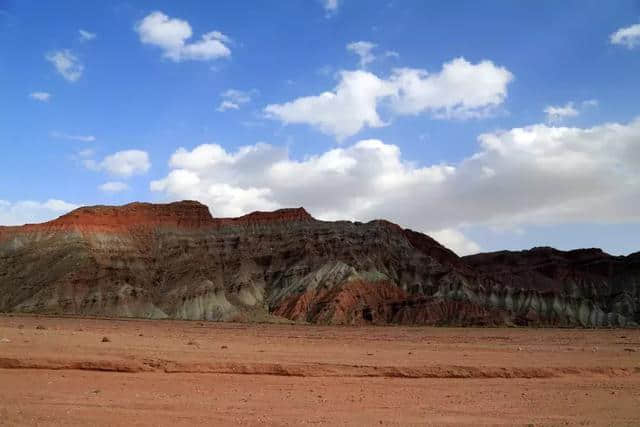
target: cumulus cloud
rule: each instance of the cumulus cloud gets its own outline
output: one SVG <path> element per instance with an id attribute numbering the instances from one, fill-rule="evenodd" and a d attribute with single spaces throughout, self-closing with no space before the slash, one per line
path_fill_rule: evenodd
<path id="1" fill-rule="evenodd" d="M 367 64 L 372 63 L 375 59 L 375 55 L 371 52 L 377 45 L 371 42 L 365 41 L 360 41 L 347 44 L 346 49 L 360 57 L 360 67 L 365 68 Z"/>
<path id="2" fill-rule="evenodd" d="M 0 200 L 0 225 L 22 225 L 28 223 L 37 223 L 47 221 L 53 219 L 78 207 L 77 205 L 57 199 L 50 199 L 44 202 L 40 202 L 27 200 L 23 201 L 11 202 L 4 200 Z"/>
<path id="3" fill-rule="evenodd" d="M 166 178 L 151 182 L 151 190 L 164 192 L 170 198 L 190 197 L 210 203 L 217 215 L 227 216 L 245 213 L 249 210 L 303 205 L 324 219 L 359 218 L 363 208 L 382 203 L 390 191 L 395 191 L 399 183 L 406 185 L 412 182 L 435 183 L 443 180 L 456 169 L 446 165 L 438 165 L 417 169 L 402 160 L 398 146 L 385 144 L 378 140 L 363 140 L 349 147 L 333 149 L 318 155 L 301 160 L 290 159 L 287 149 L 262 143 L 241 148 L 235 152 L 228 152 L 217 144 L 200 145 L 191 151 L 181 148 L 172 155 L 169 164 L 172 170 Z M 252 196 L 238 205 L 230 198 L 235 192 Z"/>
<path id="4" fill-rule="evenodd" d="M 401 68 L 395 70 L 386 80 L 364 70 L 340 72 L 340 81 L 334 89 L 318 95 L 302 97 L 286 103 L 267 105 L 264 110 L 268 117 L 287 123 L 301 123 L 310 125 L 341 140 L 358 132 L 365 127 L 379 127 L 385 124 L 378 114 L 378 105 L 387 102 L 392 113 L 398 115 L 412 115 L 427 113 L 436 118 L 468 118 L 485 116 L 504 101 L 507 95 L 507 87 L 514 77 L 506 68 L 496 66 L 490 60 L 472 64 L 461 57 L 444 64 L 440 72 L 431 74 L 421 69 Z"/>
<path id="5" fill-rule="evenodd" d="M 125 191 L 129 189 L 129 185 L 124 182 L 118 181 L 111 181 L 101 184 L 99 187 L 100 190 L 106 193 L 117 193 Z"/>
<path id="6" fill-rule="evenodd" d="M 80 41 L 86 42 L 84 41 L 90 41 L 96 38 L 96 34 L 82 29 L 81 29 L 78 30 L 80 39 Z"/>
<path id="7" fill-rule="evenodd" d="M 640 24 L 636 24 L 628 27 L 618 29 L 617 31 L 610 35 L 610 43 L 617 45 L 621 45 L 627 47 L 628 49 L 632 49 L 640 44 Z"/>
<path id="8" fill-rule="evenodd" d="M 218 31 L 204 33 L 198 41 L 188 42 L 193 34 L 191 26 L 187 21 L 177 18 L 171 18 L 159 11 L 155 11 L 143 18 L 135 27 L 142 43 L 154 45 L 162 49 L 164 57 L 176 62 L 188 60 L 210 60 L 230 56 L 231 52 L 227 45 L 231 42 L 230 38 Z"/>
<path id="9" fill-rule="evenodd" d="M 264 108 L 268 117 L 280 120 L 285 123 L 301 123 L 308 124 L 327 134 L 333 135 L 339 140 L 355 134 L 365 126 L 374 127 L 379 127 L 385 124 L 379 116 L 377 110 L 377 106 L 381 99 L 392 95 L 394 91 L 392 85 L 371 73 L 363 71 L 344 71 L 340 73 L 341 80 L 334 90 L 326 92 L 316 96 L 303 97 L 284 104 L 271 104 Z"/>
<path id="10" fill-rule="evenodd" d="M 587 109 L 598 107 L 599 103 L 597 99 L 590 99 L 583 101 L 576 106 L 573 102 L 568 102 L 563 106 L 548 106 L 543 110 L 547 117 L 547 122 L 552 123 L 559 123 L 569 118 L 578 116 Z"/>
<path id="11" fill-rule="evenodd" d="M 119 151 L 113 154 L 107 156 L 100 162 L 90 159 L 83 160 L 84 165 L 89 169 L 99 171 L 105 171 L 112 175 L 127 178 L 134 175 L 146 173 L 151 168 L 151 164 L 147 151 L 135 150 L 129 150 Z"/>
<path id="12" fill-rule="evenodd" d="M 455 229 L 447 228 L 442 230 L 428 231 L 426 233 L 436 240 L 450 249 L 460 256 L 468 255 L 477 253 L 481 251 L 481 247 L 475 242 L 466 237 L 461 231 Z"/>
<path id="13" fill-rule="evenodd" d="M 626 124 L 608 123 L 588 128 L 563 127 L 540 124 L 479 135 L 477 152 L 455 164 L 418 165 L 403 158 L 399 147 L 373 139 L 334 149 L 298 160 L 291 157 L 285 148 L 261 143 L 230 152 L 215 144 L 200 145 L 192 150 L 180 149 L 173 154 L 169 163 L 171 170 L 167 176 L 151 183 L 150 188 L 167 199 L 196 199 L 208 204 L 215 216 L 237 216 L 253 210 L 267 210 L 283 207 L 305 206 L 312 214 L 321 219 L 364 219 L 387 218 L 406 227 L 435 233 L 462 253 L 477 251 L 477 247 L 456 233 L 470 226 L 515 228 L 520 226 L 571 223 L 619 223 L 640 222 L 640 118 Z"/>
<path id="14" fill-rule="evenodd" d="M 61 132 L 53 131 L 49 133 L 52 138 L 70 140 L 74 141 L 89 142 L 94 142 L 96 139 L 96 137 L 92 135 L 74 135 L 68 134 Z"/>
<path id="15" fill-rule="evenodd" d="M 579 111 L 574 108 L 573 102 L 569 102 L 563 106 L 547 106 L 544 110 L 547 116 L 547 121 L 552 122 L 559 122 L 565 119 L 565 118 L 574 117 L 579 115 Z"/>
<path id="16" fill-rule="evenodd" d="M 75 82 L 81 77 L 84 70 L 84 66 L 74 54 L 70 50 L 66 49 L 64 50 L 54 51 L 45 55 L 45 59 L 51 63 L 55 68 L 57 72 L 70 82 Z"/>
<path id="17" fill-rule="evenodd" d="M 51 99 L 51 94 L 46 92 L 33 92 L 29 94 L 30 99 L 31 98 L 42 102 L 47 102 Z"/>
<path id="18" fill-rule="evenodd" d="M 507 86 L 513 79 L 512 73 L 505 68 L 496 66 L 493 62 L 485 60 L 474 65 L 463 58 L 457 58 L 444 64 L 440 72 L 432 74 L 420 69 L 402 68 L 395 70 L 390 80 L 397 89 L 392 100 L 392 106 L 397 114 L 416 114 L 428 112 L 438 118 L 462 118 L 481 117 L 487 115 L 490 110 L 503 103 L 507 95 Z"/>
<path id="19" fill-rule="evenodd" d="M 220 94 L 222 100 L 216 111 L 223 112 L 232 109 L 236 110 L 240 108 L 241 105 L 251 102 L 252 97 L 256 92 L 256 90 L 246 91 L 242 91 L 234 89 L 229 89 Z"/>

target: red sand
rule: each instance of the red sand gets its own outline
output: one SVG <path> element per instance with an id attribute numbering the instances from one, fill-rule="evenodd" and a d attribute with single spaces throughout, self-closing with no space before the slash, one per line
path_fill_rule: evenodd
<path id="1" fill-rule="evenodd" d="M 640 330 L 471 329 L 383 327 L 334 327 L 129 320 L 112 320 L 9 316 L 0 318 L 0 425 L 188 425 L 197 424 L 292 425 L 307 424 L 392 425 L 423 424 L 584 425 L 640 425 Z"/>

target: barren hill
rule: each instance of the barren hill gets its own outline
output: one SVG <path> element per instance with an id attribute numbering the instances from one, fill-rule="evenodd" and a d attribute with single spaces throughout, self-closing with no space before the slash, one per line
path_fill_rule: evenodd
<path id="1" fill-rule="evenodd" d="M 426 235 L 380 220 L 365 223 L 341 221 L 327 222 L 314 219 L 302 208 L 253 213 L 237 218 L 213 218 L 207 207 L 197 202 L 185 201 L 167 204 L 134 203 L 119 207 L 99 206 L 79 208 L 50 222 L 14 227 L 0 227 L 0 311 L 15 312 L 212 320 L 264 321 L 289 320 L 329 324 L 397 323 L 402 324 L 608 326 L 634 326 L 640 323 L 640 252 L 626 257 L 614 257 L 596 249 L 563 252 L 550 248 L 535 248 L 529 251 L 480 254 L 461 258 Z"/>

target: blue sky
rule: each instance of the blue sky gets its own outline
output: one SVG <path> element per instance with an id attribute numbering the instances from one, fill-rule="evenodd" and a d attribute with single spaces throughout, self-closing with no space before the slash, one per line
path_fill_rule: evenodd
<path id="1" fill-rule="evenodd" d="M 78 205 L 195 198 L 209 205 L 214 216 L 234 216 L 254 210 L 304 205 L 317 218 L 366 220 L 382 217 L 431 234 L 460 253 L 548 245 L 564 248 L 599 246 L 615 255 L 639 250 L 640 221 L 640 123 L 640 1 L 457 2 L 324 0 L 268 2 L 215 1 L 53 2 L 0 0 L 0 145 L 0 223 L 15 224 L 51 219 Z"/>

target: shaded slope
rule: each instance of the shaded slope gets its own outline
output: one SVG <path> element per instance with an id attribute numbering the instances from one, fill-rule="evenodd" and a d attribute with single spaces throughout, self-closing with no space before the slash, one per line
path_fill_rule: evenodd
<path id="1" fill-rule="evenodd" d="M 0 310 L 45 313 L 218 320 L 276 320 L 280 318 L 317 323 L 338 324 L 386 323 L 479 325 L 537 324 L 597 326 L 628 325 L 638 321 L 638 256 L 614 257 L 590 249 L 573 253 L 536 249 L 528 252 L 485 254 L 461 258 L 429 237 L 382 220 L 365 223 L 317 221 L 302 208 L 252 213 L 235 219 L 213 219 L 206 206 L 196 202 L 186 201 L 162 205 L 135 203 L 119 207 L 101 206 L 81 208 L 50 222 L 19 227 L 0 227 Z"/>

